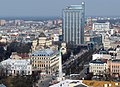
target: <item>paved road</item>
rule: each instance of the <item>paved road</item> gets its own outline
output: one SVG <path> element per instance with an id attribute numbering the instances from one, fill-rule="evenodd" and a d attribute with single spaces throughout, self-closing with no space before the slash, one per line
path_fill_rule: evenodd
<path id="1" fill-rule="evenodd" d="M 83 78 L 87 75 L 85 74 L 87 71 L 88 66 L 84 67 L 84 68 L 80 73 L 80 78 Z"/>
<path id="2" fill-rule="evenodd" d="M 46 76 L 48 77 L 43 78 L 45 79 L 39 80 L 38 85 L 38 87 L 49 87 L 49 83 L 52 79 L 52 77 L 50 76 Z"/>
<path id="3" fill-rule="evenodd" d="M 74 55 L 72 59 L 72 57 L 67 61 L 63 64 L 62 68 L 65 69 L 68 64 L 69 66 L 71 62 L 72 64 L 72 62 L 77 60 L 80 56 L 87 52 L 89 50 L 83 50 L 83 51 L 79 53 L 75 56 Z"/>

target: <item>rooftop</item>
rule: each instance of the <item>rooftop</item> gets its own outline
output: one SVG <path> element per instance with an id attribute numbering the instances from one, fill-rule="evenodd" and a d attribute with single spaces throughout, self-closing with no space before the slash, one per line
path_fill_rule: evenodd
<path id="1" fill-rule="evenodd" d="M 107 62 L 107 60 L 103 59 L 105 60 L 100 59 L 97 59 L 93 60 L 89 63 L 92 63 L 103 64 Z"/>
<path id="2" fill-rule="evenodd" d="M 4 66 L 5 65 L 30 65 L 31 64 L 31 60 L 29 59 L 16 60 L 14 59 L 7 59 L 3 61 L 0 63 Z"/>
<path id="3" fill-rule="evenodd" d="M 84 7 L 85 3 L 83 1 L 81 5 L 72 5 L 68 6 L 65 8 L 66 10 L 71 9 L 77 9 L 75 10 L 80 9 L 84 9 Z"/>
<path id="4" fill-rule="evenodd" d="M 48 87 L 89 87 L 81 82 L 83 81 L 81 80 L 67 80 L 69 79 L 61 81 L 60 82 L 51 86 Z"/>
<path id="5" fill-rule="evenodd" d="M 36 51 L 35 51 L 31 54 L 34 56 L 50 56 L 54 54 L 56 52 L 51 49 L 41 49 Z"/>
<path id="6" fill-rule="evenodd" d="M 120 83 L 120 82 L 107 81 L 101 81 L 89 80 L 83 80 L 83 83 L 89 86 L 90 87 L 119 87 Z"/>
<path id="7" fill-rule="evenodd" d="M 40 37 L 46 37 L 47 35 L 43 32 L 41 32 L 39 36 Z"/>
<path id="8" fill-rule="evenodd" d="M 103 54 L 107 54 L 107 51 L 101 51 L 98 53 Z"/>
<path id="9" fill-rule="evenodd" d="M 68 9 L 82 9 L 82 6 L 80 5 L 71 5 L 66 8 Z"/>
<path id="10" fill-rule="evenodd" d="M 115 59 L 113 60 L 111 61 L 113 62 L 120 62 L 120 59 Z"/>

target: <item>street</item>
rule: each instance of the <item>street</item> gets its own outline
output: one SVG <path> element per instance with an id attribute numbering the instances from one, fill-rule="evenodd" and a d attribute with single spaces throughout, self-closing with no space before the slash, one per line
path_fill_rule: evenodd
<path id="1" fill-rule="evenodd" d="M 52 77 L 50 76 L 46 76 L 45 78 L 38 81 L 38 87 L 49 87 L 49 83 L 52 79 Z"/>

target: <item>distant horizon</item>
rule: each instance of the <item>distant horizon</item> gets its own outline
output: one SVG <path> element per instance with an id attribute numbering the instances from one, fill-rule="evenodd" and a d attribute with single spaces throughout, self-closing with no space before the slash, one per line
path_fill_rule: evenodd
<path id="1" fill-rule="evenodd" d="M 50 20 L 56 19 L 61 17 L 58 16 L 0 16 L 0 19 L 11 20 L 47 20 L 52 19 Z"/>
<path id="2" fill-rule="evenodd" d="M 62 18 L 62 16 L 0 16 L 0 19 L 4 19 L 8 20 L 6 19 L 10 20 L 8 19 L 15 20 L 16 19 L 20 20 L 27 19 L 25 20 L 29 19 L 31 20 L 31 19 L 35 20 L 44 19 L 53 19 Z M 93 15 L 92 16 L 90 15 L 85 16 L 88 17 L 120 17 L 120 16 L 115 15 L 117 16 L 113 15 L 114 16 L 108 16 L 104 15 L 106 16 L 100 15 L 102 16 L 98 15 L 95 15 L 97 16 Z"/>

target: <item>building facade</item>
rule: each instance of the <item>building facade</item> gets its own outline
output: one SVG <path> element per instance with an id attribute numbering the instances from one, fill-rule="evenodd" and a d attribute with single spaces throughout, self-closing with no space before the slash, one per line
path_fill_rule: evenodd
<path id="1" fill-rule="evenodd" d="M 110 23 L 108 22 L 104 23 L 93 23 L 93 30 L 100 31 L 106 31 L 110 30 Z"/>
<path id="2" fill-rule="evenodd" d="M 86 3 L 82 2 L 82 5 L 73 5 L 69 6 L 64 9 L 63 10 L 63 41 L 68 42 L 66 43 L 73 42 L 76 44 L 83 44 L 84 42 L 84 29 L 85 15 L 85 4 Z"/>
<path id="3" fill-rule="evenodd" d="M 89 63 L 89 72 L 92 73 L 94 74 L 92 75 L 103 75 L 108 68 L 107 63 L 107 61 L 99 60 L 101 59 L 97 59 L 92 61 Z"/>
<path id="4" fill-rule="evenodd" d="M 105 49 L 109 49 L 111 46 L 110 38 L 108 34 L 102 34 L 102 42 Z"/>
<path id="5" fill-rule="evenodd" d="M 9 75 L 16 75 L 14 76 L 19 75 L 31 75 L 32 73 L 32 64 L 30 59 L 23 59 L 19 60 L 13 59 L 8 59 L 1 62 L 1 63 L 8 72 L 6 73 Z"/>
<path id="6" fill-rule="evenodd" d="M 39 49 L 41 50 L 34 51 L 31 56 L 32 64 L 33 69 L 37 70 L 35 69 L 42 71 L 41 74 L 45 74 L 43 75 L 49 74 L 49 75 L 56 72 L 57 70 L 58 72 L 59 66 L 59 58 L 60 56 L 58 51 L 54 51 L 51 49 Z"/>
<path id="7" fill-rule="evenodd" d="M 108 63 L 109 69 L 109 74 L 114 77 L 116 77 L 120 76 L 120 59 L 115 59 L 111 60 L 108 60 L 107 65 Z"/>

